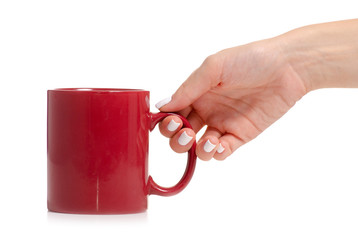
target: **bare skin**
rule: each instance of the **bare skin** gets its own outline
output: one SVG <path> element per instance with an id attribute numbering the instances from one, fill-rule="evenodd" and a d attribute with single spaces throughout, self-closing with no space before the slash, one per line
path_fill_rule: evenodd
<path id="1" fill-rule="evenodd" d="M 199 68 L 195 70 L 173 95 L 171 101 L 159 109 L 165 112 L 177 112 L 188 118 L 194 130 L 186 128 L 181 129 L 182 123 L 179 118 L 171 116 L 163 120 L 160 125 L 160 130 L 163 135 L 170 138 L 170 145 L 175 152 L 185 152 L 190 148 L 195 140 L 195 135 L 202 127 L 207 126 L 205 133 L 198 142 L 196 152 L 200 159 L 207 160 L 214 158 L 218 160 L 223 160 L 232 154 L 239 147 L 253 139 L 282 116 L 300 99 L 310 91 L 321 88 L 334 87 L 358 87 L 358 19 L 313 25 L 297 29 L 276 37 L 224 50 L 208 57 Z M 193 139 L 183 146 L 177 142 L 184 131 Z M 167 125 L 173 120 L 181 125 L 175 130 L 170 132 Z"/>

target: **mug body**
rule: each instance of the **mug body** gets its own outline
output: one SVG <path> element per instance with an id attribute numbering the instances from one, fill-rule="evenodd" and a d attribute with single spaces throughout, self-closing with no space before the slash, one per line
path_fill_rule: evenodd
<path id="1" fill-rule="evenodd" d="M 47 159 L 48 173 L 48 211 L 68 213 L 99 214 L 135 213 L 145 211 L 147 207 L 148 155 L 149 113 L 149 92 L 144 90 L 122 89 L 57 89 L 48 91 Z"/>

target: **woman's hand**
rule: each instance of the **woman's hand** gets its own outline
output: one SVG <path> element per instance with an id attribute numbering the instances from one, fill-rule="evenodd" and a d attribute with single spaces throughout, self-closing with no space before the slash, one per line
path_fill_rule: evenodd
<path id="1" fill-rule="evenodd" d="M 185 152 L 190 148 L 198 131 L 207 124 L 206 131 L 198 142 L 196 152 L 198 157 L 203 160 L 215 159 L 222 160 L 226 158 L 242 145 L 253 139 L 290 109 L 307 91 L 305 84 L 285 60 L 285 56 L 274 40 L 266 40 L 225 50 L 208 57 L 202 64 L 180 87 L 172 97 L 170 102 L 164 105 L 160 102 L 158 107 L 163 111 L 178 112 L 188 119 L 194 130 L 186 128 L 181 130 L 182 122 L 178 117 L 170 116 L 163 120 L 160 125 L 160 131 L 165 136 L 171 138 L 170 143 L 173 150 L 177 152 Z"/>
<path id="2" fill-rule="evenodd" d="M 186 152 L 195 140 L 195 135 L 202 127 L 207 126 L 206 131 L 198 142 L 196 150 L 197 156 L 204 161 L 213 158 L 223 160 L 235 151 L 239 147 L 253 139 L 283 115 L 303 96 L 310 90 L 325 87 L 358 87 L 358 19 L 338 22 L 314 25 L 298 29 L 277 37 L 248 44 L 224 50 L 208 57 L 198 69 L 194 71 L 171 97 L 160 102 L 156 106 L 163 112 L 177 112 L 187 118 L 192 125 L 193 130 L 187 128 L 181 129 L 182 123 L 178 117 L 170 116 L 163 120 L 160 125 L 160 130 L 163 135 L 170 138 L 170 145 L 175 152 Z"/>

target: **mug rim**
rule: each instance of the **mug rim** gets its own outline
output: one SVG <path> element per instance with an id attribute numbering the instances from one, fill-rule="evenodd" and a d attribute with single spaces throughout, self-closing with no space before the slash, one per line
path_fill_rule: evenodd
<path id="1" fill-rule="evenodd" d="M 119 88 L 57 88 L 48 90 L 49 91 L 70 92 L 148 92 L 148 91 L 141 89 L 120 88 Z"/>

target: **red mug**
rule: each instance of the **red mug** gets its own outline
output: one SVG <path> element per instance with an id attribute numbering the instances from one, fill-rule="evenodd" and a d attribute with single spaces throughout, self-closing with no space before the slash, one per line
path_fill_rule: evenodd
<path id="1" fill-rule="evenodd" d="M 157 123 L 166 117 L 175 113 L 150 113 L 149 108 L 149 91 L 132 89 L 92 89 L 66 88 L 62 89 L 48 90 L 47 141 L 48 191 L 48 210 L 54 212 L 88 214 L 119 214 L 144 212 L 147 208 L 147 196 L 151 194 L 163 196 L 170 196 L 178 193 L 184 189 L 192 177 L 196 165 L 195 143 L 188 152 L 187 166 L 182 178 L 175 186 L 167 188 L 158 186 L 148 174 L 148 142 L 149 131 L 153 130 Z M 178 115 L 186 127 L 191 128 L 190 123 L 183 117 Z"/>

